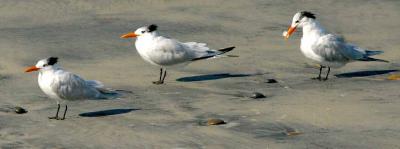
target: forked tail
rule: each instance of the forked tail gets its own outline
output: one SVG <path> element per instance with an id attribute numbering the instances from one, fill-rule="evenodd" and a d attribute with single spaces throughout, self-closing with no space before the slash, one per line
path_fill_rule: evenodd
<path id="1" fill-rule="evenodd" d="M 369 56 L 378 55 L 384 53 L 383 51 L 376 51 L 366 50 L 366 55 Z"/>
<path id="2" fill-rule="evenodd" d="M 364 61 L 372 61 L 383 62 L 388 63 L 390 62 L 386 60 L 373 58 L 369 57 L 365 57 L 365 58 L 359 60 Z"/>
<path id="3" fill-rule="evenodd" d="M 389 61 L 381 59 L 379 59 L 373 58 L 368 56 L 372 56 L 377 55 L 384 53 L 383 51 L 376 51 L 366 50 L 366 53 L 364 58 L 360 59 L 362 61 L 371 61 L 384 62 L 389 63 Z"/>

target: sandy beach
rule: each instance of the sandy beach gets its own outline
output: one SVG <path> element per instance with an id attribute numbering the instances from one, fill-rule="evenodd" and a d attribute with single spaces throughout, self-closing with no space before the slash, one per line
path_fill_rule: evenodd
<path id="1" fill-rule="evenodd" d="M 168 0 L 92 1 L 70 0 L 61 1 L 47 0 L 0 0 L 0 148 L 9 149 L 19 148 L 40 149 L 98 148 L 175 149 L 267 149 L 377 149 L 389 149 L 400 148 L 400 104 L 399 81 L 387 80 L 388 75 L 400 74 L 400 18 L 400 1 L 396 0 L 290 0 L 286 1 L 278 0 L 210 0 L 194 1 Z M 300 51 L 301 29 L 287 41 L 281 35 L 289 26 L 295 13 L 305 9 L 316 14 L 317 20 L 330 31 L 345 36 L 347 41 L 372 50 L 381 50 L 386 53 L 375 57 L 391 61 L 390 63 L 368 62 L 353 62 L 339 69 L 332 69 L 331 79 L 323 82 L 309 79 L 318 75 L 318 69 L 312 67 L 312 62 L 306 59 Z M 152 85 L 158 77 L 159 69 L 143 61 L 136 51 L 134 41 L 118 38 L 123 34 L 149 24 L 158 24 L 159 33 L 183 41 L 194 41 L 203 42 L 216 49 L 237 46 L 230 54 L 240 57 L 214 59 L 195 62 L 182 69 L 169 70 L 165 85 Z M 88 100 L 68 102 L 69 110 L 65 121 L 49 120 L 57 108 L 55 101 L 47 97 L 40 89 L 37 82 L 37 73 L 24 73 L 24 68 L 35 64 L 38 60 L 56 55 L 62 67 L 87 79 L 102 81 L 107 87 L 132 91 L 119 99 L 107 100 Z M 211 118 L 223 119 L 227 124 L 215 126 L 205 126 L 204 122 Z M 18 115 L 11 109 L 16 106 L 21 106 L 29 112 Z M 254 92 L 263 93 L 267 98 L 253 99 L 248 97 Z M 279 83 L 267 83 L 267 79 L 275 79 Z"/>

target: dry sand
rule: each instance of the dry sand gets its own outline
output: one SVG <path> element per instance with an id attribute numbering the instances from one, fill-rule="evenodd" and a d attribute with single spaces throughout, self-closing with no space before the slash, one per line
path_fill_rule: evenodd
<path id="1" fill-rule="evenodd" d="M 0 0 L 0 148 L 7 148 L 208 148 L 212 149 L 223 148 L 272 148 L 400 148 L 400 103 L 399 82 L 384 80 L 390 74 L 386 70 L 399 70 L 400 0 L 289 0 L 260 0 L 256 1 L 226 0 L 177 1 L 173 0 L 133 1 L 88 1 L 74 0 L 66 1 L 44 0 Z M 317 19 L 330 31 L 344 35 L 347 40 L 366 48 L 386 51 L 377 58 L 391 60 L 391 64 L 355 62 L 340 69 L 334 69 L 331 74 L 351 73 L 340 78 L 332 76 L 329 81 L 321 82 L 308 79 L 317 75 L 318 70 L 304 66 L 306 61 L 299 49 L 301 31 L 286 42 L 281 35 L 288 26 L 294 13 L 300 10 L 308 10 L 317 14 Z M 202 41 L 217 49 L 233 45 L 238 48 L 230 53 L 241 56 L 237 58 L 216 59 L 193 63 L 184 69 L 170 71 L 165 85 L 156 86 L 150 83 L 158 78 L 158 69 L 143 61 L 138 55 L 131 40 L 120 39 L 119 35 L 151 23 L 159 24 L 159 33 L 185 41 Z M 46 116 L 52 116 L 56 109 L 55 102 L 44 95 L 38 87 L 36 73 L 29 74 L 23 73 L 24 67 L 35 64 L 37 60 L 51 56 L 58 56 L 63 67 L 88 79 L 100 80 L 109 87 L 134 91 L 121 99 L 96 101 L 88 100 L 68 103 L 70 108 L 66 121 L 49 120 Z M 201 122 L 209 118 L 220 118 L 228 122 L 225 126 L 200 126 Z M 18 115 L 6 109 L 13 106 L 23 106 L 29 113 Z M 244 97 L 254 91 L 264 93 L 268 98 L 256 100 Z M 285 134 L 285 130 L 296 130 L 302 134 L 290 136 Z M 276 84 L 263 83 L 268 79 L 276 79 L 280 82 Z M 381 75 L 367 75 L 381 72 Z"/>

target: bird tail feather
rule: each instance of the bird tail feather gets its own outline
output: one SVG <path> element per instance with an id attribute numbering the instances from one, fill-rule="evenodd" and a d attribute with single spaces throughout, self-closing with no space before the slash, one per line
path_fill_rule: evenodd
<path id="1" fill-rule="evenodd" d="M 104 88 L 98 88 L 97 90 L 101 93 L 100 97 L 96 98 L 101 100 L 104 99 L 102 100 L 112 99 L 116 99 L 122 97 L 123 97 L 124 94 L 131 94 L 134 92 L 127 90 L 116 89 Z"/>
<path id="2" fill-rule="evenodd" d="M 386 60 L 373 58 L 369 57 L 365 57 L 365 58 L 359 60 L 364 61 L 372 61 L 383 62 L 388 63 L 390 62 Z"/>
<path id="3" fill-rule="evenodd" d="M 369 56 L 378 55 L 384 53 L 383 51 L 376 51 L 366 50 L 366 55 Z"/>
<path id="4" fill-rule="evenodd" d="M 239 57 L 235 55 L 228 55 L 222 56 L 222 54 L 226 53 L 233 50 L 235 47 L 230 47 L 226 48 L 217 50 L 217 51 L 221 52 L 215 55 L 209 55 L 202 57 L 192 59 L 191 61 L 203 60 L 204 59 L 212 58 L 227 57 Z"/>

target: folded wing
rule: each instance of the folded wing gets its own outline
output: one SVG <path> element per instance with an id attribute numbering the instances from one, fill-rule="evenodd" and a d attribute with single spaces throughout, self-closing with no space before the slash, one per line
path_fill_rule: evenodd
<path id="1" fill-rule="evenodd" d="M 337 61 L 356 60 L 362 58 L 365 53 L 366 52 L 362 53 L 364 52 L 358 50 L 354 50 L 352 47 L 348 46 L 343 37 L 331 34 L 328 34 L 321 37 L 320 37 L 317 43 L 313 49 L 315 53 L 319 54 L 322 57 L 327 61 Z"/>
<path id="2" fill-rule="evenodd" d="M 221 51 L 217 50 L 211 49 L 204 43 L 190 42 L 183 43 L 178 41 L 178 40 L 166 38 L 161 36 L 156 39 L 157 41 L 157 45 L 152 45 L 154 46 L 153 50 L 154 49 L 158 51 L 153 53 L 160 53 L 156 56 L 152 55 L 151 60 L 154 62 L 158 64 L 167 65 L 172 65 L 196 60 L 209 58 L 214 57 L 229 51 L 233 49 L 233 47 L 227 50 L 228 49 L 222 49 Z"/>
<path id="3" fill-rule="evenodd" d="M 94 98 L 102 98 L 102 95 L 98 89 L 98 88 L 102 88 L 103 86 L 100 82 L 96 81 L 86 81 L 82 78 L 74 74 L 64 71 L 60 70 L 58 71 L 57 71 L 55 76 L 56 76 L 51 86 L 52 86 L 52 90 L 61 98 L 69 100 L 87 99 Z"/>
<path id="4" fill-rule="evenodd" d="M 359 47 L 355 45 L 346 43 L 346 42 L 343 37 L 331 34 L 326 34 L 328 35 L 323 36 L 318 40 L 318 44 L 316 44 L 315 51 L 313 52 L 317 52 L 322 55 L 327 61 L 342 60 L 348 59 L 348 60 L 369 61 L 376 61 L 387 62 L 389 61 L 377 59 L 369 57 L 370 56 L 377 55 L 383 53 L 383 51 L 376 51 L 366 50 Z"/>

